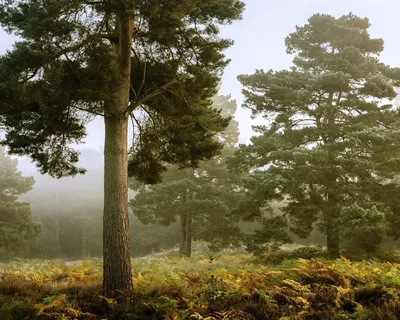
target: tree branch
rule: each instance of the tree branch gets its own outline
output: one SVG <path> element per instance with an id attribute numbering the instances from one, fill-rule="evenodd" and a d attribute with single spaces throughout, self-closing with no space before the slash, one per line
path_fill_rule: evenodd
<path id="1" fill-rule="evenodd" d="M 133 101 L 128 107 L 123 114 L 127 115 L 131 114 L 135 109 L 137 107 L 149 101 L 162 93 L 162 92 L 178 82 L 178 79 L 173 79 L 165 84 L 159 88 L 154 89 L 154 90 L 142 98 L 136 101 Z"/>
<path id="2" fill-rule="evenodd" d="M 141 107 L 145 112 L 151 119 L 153 123 L 156 127 L 157 124 L 157 121 L 155 119 L 153 114 L 147 109 L 142 105 Z"/>
<path id="3" fill-rule="evenodd" d="M 91 110 L 87 110 L 83 108 L 81 108 L 75 105 L 71 105 L 71 107 L 77 110 L 89 113 L 97 116 L 101 116 L 103 117 L 105 116 L 101 113 Z"/>
<path id="4" fill-rule="evenodd" d="M 75 45 L 62 49 L 58 52 L 52 55 L 51 60 L 53 60 L 60 57 L 60 56 L 65 55 L 70 52 L 76 51 L 80 49 L 94 40 L 95 37 L 93 36 L 88 36 L 86 39 L 79 43 Z"/>

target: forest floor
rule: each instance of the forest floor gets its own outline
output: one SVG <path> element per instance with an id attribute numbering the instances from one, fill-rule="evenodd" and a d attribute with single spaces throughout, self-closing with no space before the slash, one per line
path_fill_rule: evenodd
<path id="1" fill-rule="evenodd" d="M 134 291 L 121 294 L 121 299 L 112 300 L 101 297 L 101 260 L 90 259 L 74 263 L 66 263 L 62 261 L 15 261 L 3 266 L 0 282 L 0 320 L 56 319 L 122 319 L 126 320 L 167 319 L 278 319 L 287 320 L 336 319 L 400 319 L 400 264 L 369 261 L 352 262 L 344 258 L 334 261 L 319 259 L 294 259 L 284 260 L 275 265 L 262 264 L 247 255 L 238 254 L 213 256 L 196 256 L 190 259 L 174 257 L 146 257 L 133 260 Z"/>

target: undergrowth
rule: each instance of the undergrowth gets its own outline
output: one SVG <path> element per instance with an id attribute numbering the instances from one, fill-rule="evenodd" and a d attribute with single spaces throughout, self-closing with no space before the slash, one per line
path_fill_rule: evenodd
<path id="1" fill-rule="evenodd" d="M 301 320 L 324 319 L 400 319 L 400 264 L 371 261 L 352 262 L 344 258 L 336 261 L 329 261 L 322 259 L 285 259 L 276 266 L 256 263 L 246 256 L 224 256 L 213 257 L 199 256 L 191 259 L 177 258 L 146 258 L 133 260 L 134 280 L 135 286 L 133 292 L 124 292 L 116 299 L 107 299 L 101 295 L 101 260 L 89 260 L 71 264 L 60 261 L 25 261 L 13 262 L 4 266 L 0 282 L 0 320 L 57 319 L 119 319 L 123 320 L 170 319 L 174 320 L 181 319 L 261 319 Z"/>

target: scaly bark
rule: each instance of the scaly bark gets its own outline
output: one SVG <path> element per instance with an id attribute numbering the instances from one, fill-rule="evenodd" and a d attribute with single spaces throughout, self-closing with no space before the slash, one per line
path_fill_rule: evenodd
<path id="1" fill-rule="evenodd" d="M 128 143 L 127 138 L 128 116 L 126 112 L 129 102 L 131 63 L 131 49 L 133 30 L 133 19 L 127 15 L 120 14 L 117 18 L 116 29 L 119 35 L 119 42 L 114 46 L 115 56 L 115 72 L 112 76 L 113 88 L 110 89 L 109 98 L 105 103 L 104 109 L 105 131 L 104 166 L 104 207 L 103 230 L 103 254 L 104 258 L 103 275 L 103 287 L 104 295 L 108 297 L 114 297 L 122 291 L 133 289 L 130 250 L 128 207 Z"/>

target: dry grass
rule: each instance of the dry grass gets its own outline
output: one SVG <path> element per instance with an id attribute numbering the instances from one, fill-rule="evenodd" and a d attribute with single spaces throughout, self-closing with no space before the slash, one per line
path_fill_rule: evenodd
<path id="1" fill-rule="evenodd" d="M 280 319 L 284 320 L 337 319 L 400 319 L 400 264 L 369 262 L 354 262 L 344 259 L 333 262 L 322 260 L 287 260 L 274 267 L 254 263 L 250 257 L 243 255 L 221 255 L 211 261 L 208 256 L 197 256 L 191 259 L 150 257 L 133 260 L 134 279 L 135 287 L 133 292 L 121 294 L 121 299 L 109 300 L 101 296 L 101 260 L 88 260 L 77 263 L 67 263 L 60 261 L 26 261 L 14 262 L 4 266 L 4 271 L 0 283 L 0 320 L 45 319 L 124 319 L 129 320 L 142 319 Z"/>

